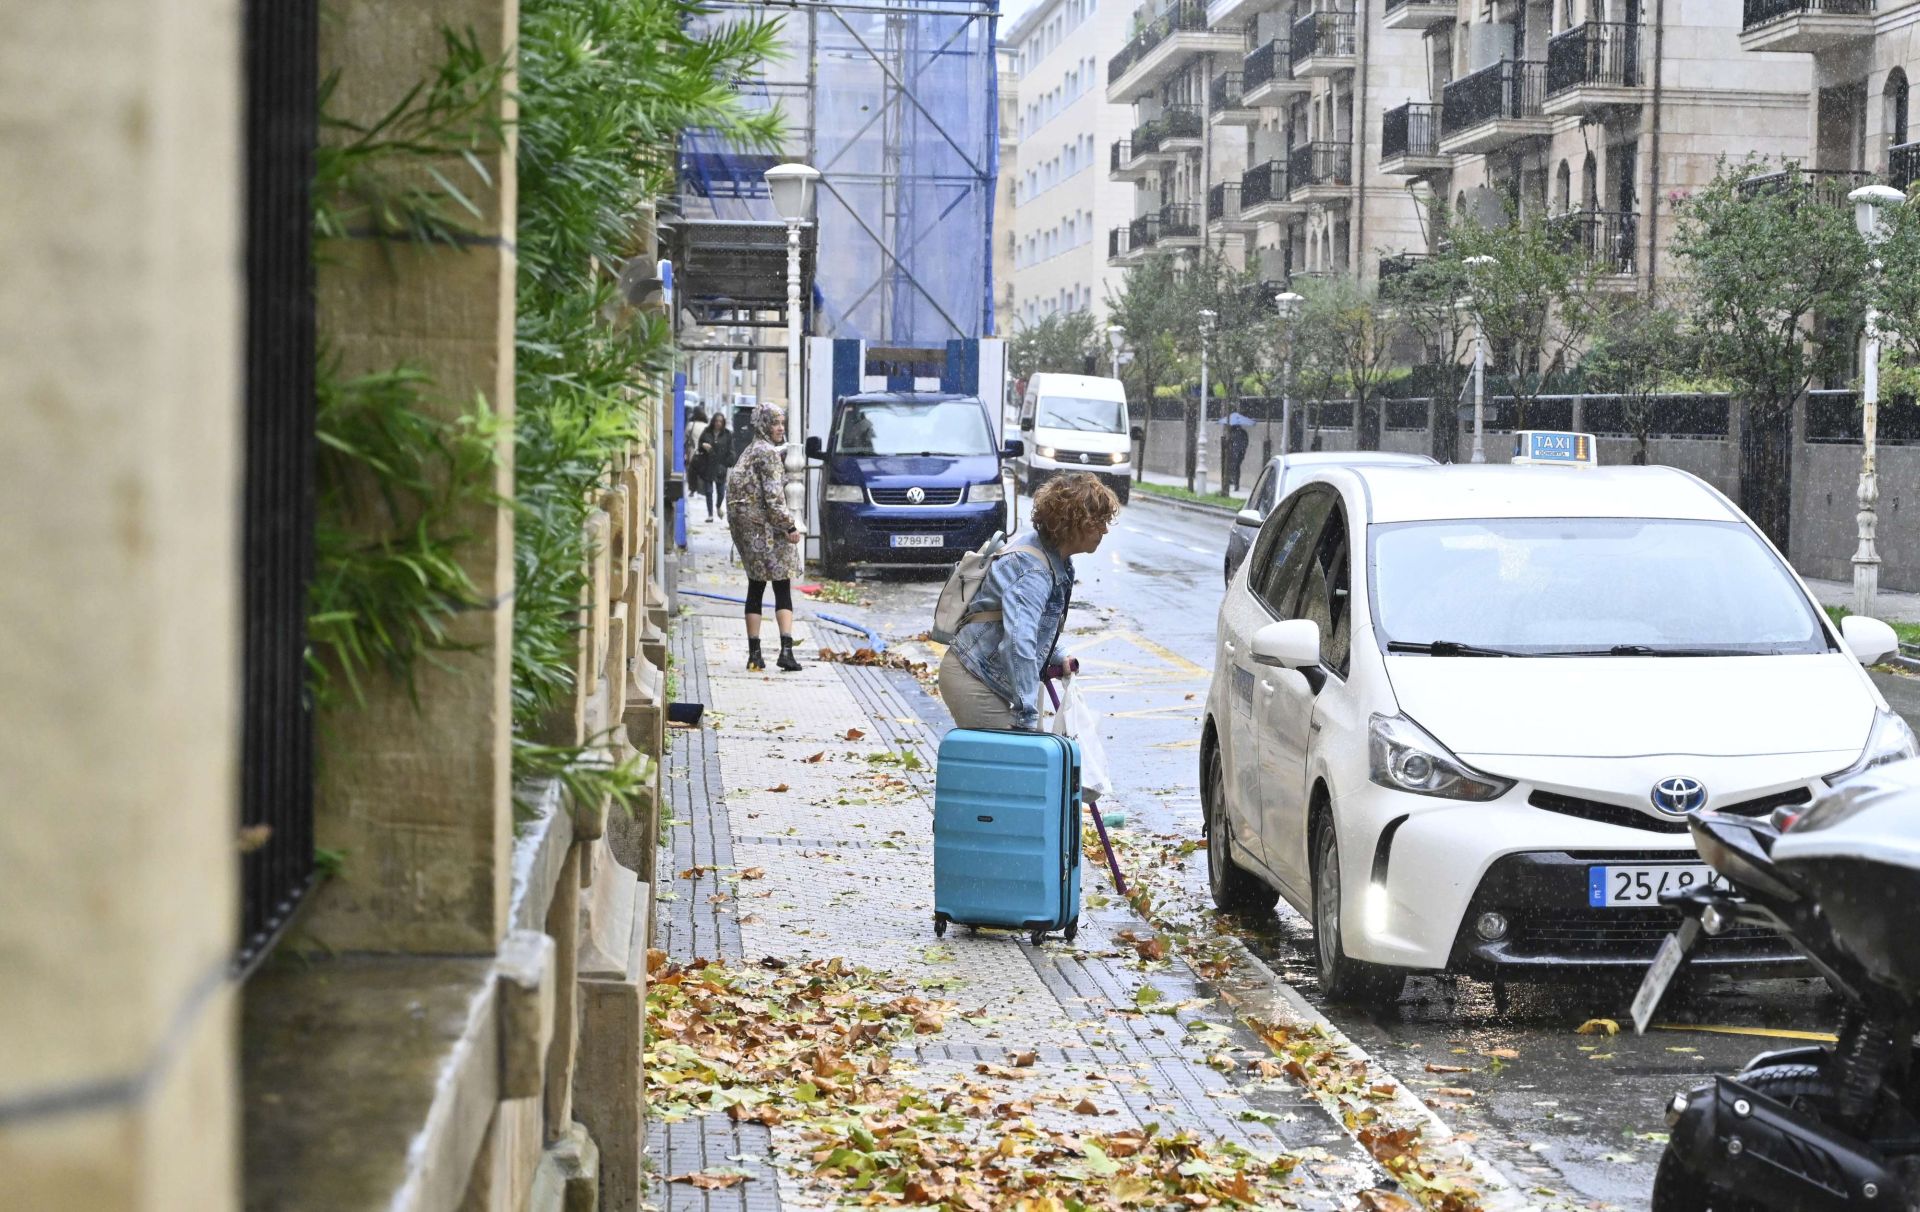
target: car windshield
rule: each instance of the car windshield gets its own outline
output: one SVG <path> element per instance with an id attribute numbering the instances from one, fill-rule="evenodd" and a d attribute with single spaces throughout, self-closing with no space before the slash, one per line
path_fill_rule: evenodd
<path id="1" fill-rule="evenodd" d="M 890 401 L 848 403 L 842 408 L 835 447 L 839 454 L 885 456 L 910 455 L 974 456 L 994 453 L 984 411 L 976 400 L 958 400 L 915 402 Z"/>
<path id="2" fill-rule="evenodd" d="M 1828 640 L 1808 602 L 1778 559 L 1743 522 L 1581 518 L 1417 522 L 1374 527 L 1371 535 L 1374 615 L 1381 644 L 1436 655 L 1516 655 L 1718 655 L 1826 652 Z"/>
<path id="3" fill-rule="evenodd" d="M 1036 422 L 1038 426 L 1108 433 L 1122 432 L 1125 427 L 1125 406 L 1123 401 L 1063 396 L 1042 396 L 1038 404 Z"/>

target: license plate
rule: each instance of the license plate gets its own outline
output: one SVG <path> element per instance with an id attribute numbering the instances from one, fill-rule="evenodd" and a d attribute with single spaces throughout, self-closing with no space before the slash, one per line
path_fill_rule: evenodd
<path id="1" fill-rule="evenodd" d="M 1615 865 L 1590 867 L 1588 893 L 1590 908 L 1657 908 L 1663 895 L 1708 886 L 1725 887 L 1725 883 L 1703 864 L 1662 864 L 1658 865 Z"/>
<path id="2" fill-rule="evenodd" d="M 1665 991 L 1679 971 L 1699 930 L 1697 921 L 1690 918 L 1683 922 L 1681 929 L 1664 940 L 1631 1004 L 1631 1014 L 1637 1034 L 1642 1034 L 1664 995 Z"/>
<path id="3" fill-rule="evenodd" d="M 943 546 L 943 535 L 936 533 L 932 534 L 896 534 L 891 536 L 891 545 L 896 548 L 937 548 Z"/>

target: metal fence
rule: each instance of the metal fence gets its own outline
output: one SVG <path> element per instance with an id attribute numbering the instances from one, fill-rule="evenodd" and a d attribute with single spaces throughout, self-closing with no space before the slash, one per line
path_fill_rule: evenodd
<path id="1" fill-rule="evenodd" d="M 1288 175 L 1291 186 L 1295 190 L 1314 185 L 1351 185 L 1351 148 L 1350 144 L 1325 141 L 1317 141 L 1296 146 L 1289 152 Z"/>
<path id="2" fill-rule="evenodd" d="M 1637 215 L 1629 212 L 1579 211 L 1551 218 L 1550 229 L 1560 242 L 1562 253 L 1576 253 L 1606 273 L 1633 273 L 1637 265 Z"/>
<path id="3" fill-rule="evenodd" d="M 1545 90 L 1544 62 L 1504 60 L 1448 84 L 1443 91 L 1441 129 L 1442 136 L 1449 136 L 1497 119 L 1512 119 L 1541 116 Z"/>
<path id="4" fill-rule="evenodd" d="M 1438 155 L 1439 113 L 1440 107 L 1434 104 L 1410 102 L 1383 112 L 1381 156 L 1383 160 L 1398 156 L 1433 157 Z"/>
<path id="5" fill-rule="evenodd" d="M 1209 112 L 1216 113 L 1241 107 L 1244 90 L 1243 73 L 1239 71 L 1228 71 L 1214 76 L 1209 87 Z"/>
<path id="6" fill-rule="evenodd" d="M 1606 394 L 1590 394 L 1581 398 L 1581 429 L 1599 436 L 1634 437 L 1643 425 L 1650 438 L 1675 439 L 1725 440 L 1729 436 L 1731 401 L 1726 395 L 1709 393 L 1661 394 L 1643 398 Z"/>
<path id="7" fill-rule="evenodd" d="M 1288 165 L 1280 160 L 1274 160 L 1247 170 L 1242 176 L 1240 190 L 1240 205 L 1243 210 L 1269 202 L 1284 201 L 1288 193 Z"/>
<path id="8" fill-rule="evenodd" d="M 262 958 L 314 881 L 312 718 L 306 680 L 308 591 L 314 553 L 315 347 L 310 186 L 317 133 L 318 11 L 316 0 L 247 0 L 245 7 L 245 177 L 246 181 L 245 464 L 243 543 L 243 663 L 240 794 L 241 914 L 236 967 L 244 971 Z"/>
<path id="9" fill-rule="evenodd" d="M 1640 83 L 1639 56 L 1639 28 L 1636 24 L 1607 22 L 1588 22 L 1557 35 L 1548 42 L 1545 76 L 1546 95 L 1550 96 L 1579 86 L 1634 86 Z"/>
<path id="10" fill-rule="evenodd" d="M 1795 16 L 1812 14 L 1849 16 L 1870 15 L 1874 10 L 1873 0 L 1743 0 L 1743 30 L 1751 30 L 1769 23 Z"/>
<path id="11" fill-rule="evenodd" d="M 1296 70 L 1303 61 L 1316 56 L 1353 56 L 1356 52 L 1355 14 L 1351 11 L 1324 10 L 1307 14 L 1291 27 L 1290 67 Z"/>
<path id="12" fill-rule="evenodd" d="M 1833 391 L 1813 391 L 1808 394 L 1805 421 L 1805 441 L 1811 444 L 1863 444 L 1863 407 L 1858 393 L 1850 390 Z M 1910 397 L 1898 397 L 1880 402 L 1876 411 L 1876 443 L 1897 446 L 1920 445 L 1920 404 Z"/>
<path id="13" fill-rule="evenodd" d="M 1911 142 L 1892 147 L 1889 151 L 1889 168 L 1887 185 L 1905 192 L 1920 176 L 1920 142 Z"/>
<path id="14" fill-rule="evenodd" d="M 1433 402 L 1430 398 L 1410 398 L 1406 399 L 1392 399 L 1385 401 L 1384 428 L 1389 431 L 1406 432 L 1424 432 L 1429 428 L 1430 408 Z"/>
<path id="15" fill-rule="evenodd" d="M 1244 92 L 1250 92 L 1274 80 L 1279 66 L 1285 64 L 1290 65 L 1290 42 L 1285 39 L 1275 39 L 1249 52 L 1243 59 L 1242 84 Z"/>

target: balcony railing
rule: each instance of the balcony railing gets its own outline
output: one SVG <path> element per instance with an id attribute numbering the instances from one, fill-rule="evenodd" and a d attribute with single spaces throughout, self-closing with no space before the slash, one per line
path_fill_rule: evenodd
<path id="1" fill-rule="evenodd" d="M 1540 117 L 1546 79 L 1543 62 L 1504 60 L 1447 85 L 1443 91 L 1441 126 L 1442 137 L 1460 133 L 1494 120 Z"/>
<path id="2" fill-rule="evenodd" d="M 1243 73 L 1239 71 L 1228 71 L 1214 77 L 1209 88 L 1209 113 L 1219 113 L 1229 109 L 1241 108 L 1244 92 Z"/>
<path id="3" fill-rule="evenodd" d="M 1563 251 L 1578 254 L 1607 273 L 1633 273 L 1637 266 L 1638 216 L 1631 212 L 1579 211 L 1553 218 L 1550 223 Z"/>
<path id="4" fill-rule="evenodd" d="M 1173 34 L 1181 32 L 1204 32 L 1208 29 L 1205 4 L 1190 1 L 1176 6 L 1147 24 L 1122 50 L 1109 60 L 1108 85 L 1112 84 L 1125 75 L 1130 68 Z"/>
<path id="5" fill-rule="evenodd" d="M 1889 152 L 1888 185 L 1905 192 L 1920 176 L 1920 141 L 1893 146 Z"/>
<path id="6" fill-rule="evenodd" d="M 1198 208 L 1190 204 L 1169 204 L 1162 207 L 1157 217 L 1157 233 L 1154 240 L 1166 239 L 1194 238 L 1200 235 L 1197 213 Z"/>
<path id="7" fill-rule="evenodd" d="M 1636 87 L 1641 81 L 1639 63 L 1640 27 L 1629 23 L 1591 22 L 1569 29 L 1548 42 L 1546 65 L 1546 94 L 1550 96 L 1581 86 Z"/>
<path id="8" fill-rule="evenodd" d="M 1399 156 L 1416 157 L 1434 157 L 1439 155 L 1438 148 L 1440 107 L 1432 104 L 1410 102 L 1383 113 L 1381 156 L 1383 160 Z"/>
<path id="9" fill-rule="evenodd" d="M 1381 258 L 1378 271 L 1378 289 L 1382 298 L 1390 298 L 1405 282 L 1408 276 L 1427 258 L 1427 254 L 1401 253 Z"/>
<path id="10" fill-rule="evenodd" d="M 1121 226 L 1110 229 L 1108 245 L 1109 249 L 1108 255 L 1109 259 L 1116 258 L 1126 254 L 1131 250 L 1130 227 Z"/>
<path id="11" fill-rule="evenodd" d="M 1172 139 L 1201 137 L 1204 129 L 1204 121 L 1199 111 L 1186 107 L 1176 107 L 1165 110 L 1160 116 L 1134 129 L 1130 142 L 1132 153 L 1137 156 L 1157 152 L 1166 141 Z"/>
<path id="12" fill-rule="evenodd" d="M 1148 215 L 1134 218 L 1127 229 L 1128 251 L 1136 251 L 1146 249 L 1157 243 L 1161 235 L 1159 215 Z"/>
<path id="13" fill-rule="evenodd" d="M 1248 53 L 1243 59 L 1242 82 L 1243 92 L 1250 92 L 1274 80 L 1282 70 L 1290 70 L 1290 42 L 1285 39 L 1274 39 Z"/>
<path id="14" fill-rule="evenodd" d="M 1743 0 L 1743 32 L 1794 16 L 1809 15 L 1862 16 L 1874 12 L 1873 0 Z"/>
<path id="15" fill-rule="evenodd" d="M 1243 212 L 1260 204 L 1285 200 L 1288 193 L 1288 165 L 1282 160 L 1273 160 L 1249 169 L 1242 176 L 1240 186 L 1240 205 Z"/>
<path id="16" fill-rule="evenodd" d="M 1289 151 L 1288 174 L 1292 188 L 1296 191 L 1309 186 L 1325 185 L 1342 186 L 1351 185 L 1351 148 L 1348 144 L 1321 141 L 1302 144 Z"/>
<path id="17" fill-rule="evenodd" d="M 1819 202 L 1846 205 L 1847 194 L 1861 186 L 1873 183 L 1873 174 L 1859 170 L 1799 169 L 1797 174 L 1800 190 L 1810 194 Z M 1791 187 L 1796 177 L 1796 170 L 1785 170 L 1747 178 L 1738 185 L 1737 192 L 1744 199 L 1751 199 L 1762 194 L 1785 191 Z"/>
<path id="18" fill-rule="evenodd" d="M 1111 145 L 1110 160 L 1110 172 L 1118 173 L 1122 167 L 1132 159 L 1133 155 L 1131 140 L 1118 140 Z"/>
<path id="19" fill-rule="evenodd" d="M 1294 23 L 1291 31 L 1290 66 L 1296 69 L 1301 62 L 1313 56 L 1350 56 L 1356 54 L 1355 14 L 1350 11 L 1320 11 L 1311 13 Z"/>
<path id="20" fill-rule="evenodd" d="M 1228 221 L 1238 218 L 1241 208 L 1241 184 L 1237 182 L 1222 182 L 1211 187 L 1208 192 L 1207 215 L 1209 222 Z"/>

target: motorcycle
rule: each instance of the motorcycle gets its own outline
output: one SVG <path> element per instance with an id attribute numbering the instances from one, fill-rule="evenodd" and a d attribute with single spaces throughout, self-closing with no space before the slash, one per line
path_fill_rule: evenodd
<path id="1" fill-rule="evenodd" d="M 1699 940 L 1741 927 L 1762 927 L 1786 937 L 1826 981 L 1843 1004 L 1836 1043 L 1761 1053 L 1735 1076 L 1719 1077 L 1673 1096 L 1666 1115 L 1670 1135 L 1654 1179 L 1652 1212 L 1822 1212 L 1832 1209 L 1920 1212 L 1920 1082 L 1912 1064 L 1915 1034 L 1920 1028 L 1920 787 L 1920 758 L 1872 769 L 1841 784 L 1799 814 L 1783 809 L 1760 819 L 1710 811 L 1695 813 L 1690 829 L 1703 860 L 1726 881 L 1666 897 L 1683 917 L 1652 963 L 1632 1006 L 1635 1030 L 1641 1033 Z"/>

